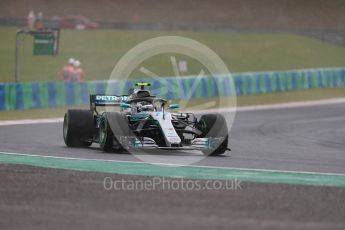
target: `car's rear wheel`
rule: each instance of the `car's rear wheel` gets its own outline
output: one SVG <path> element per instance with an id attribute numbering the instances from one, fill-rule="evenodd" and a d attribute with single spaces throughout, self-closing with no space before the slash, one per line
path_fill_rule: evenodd
<path id="1" fill-rule="evenodd" d="M 64 117 L 63 128 L 63 136 L 65 144 L 69 147 L 89 147 L 92 143 L 94 124 L 93 112 L 88 110 L 68 110 Z"/>
<path id="2" fill-rule="evenodd" d="M 202 115 L 198 123 L 198 127 L 202 132 L 202 134 L 198 137 L 204 137 L 223 140 L 220 144 L 219 144 L 215 146 L 212 149 L 203 151 L 204 154 L 207 155 L 214 156 L 224 154 L 225 152 L 228 148 L 228 130 L 226 121 L 223 115 L 219 114 L 204 114 L 206 115 Z"/>

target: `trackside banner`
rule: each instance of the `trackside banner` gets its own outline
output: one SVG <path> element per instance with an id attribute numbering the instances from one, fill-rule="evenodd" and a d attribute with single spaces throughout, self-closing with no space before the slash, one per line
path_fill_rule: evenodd
<path id="1" fill-rule="evenodd" d="M 345 68 L 325 68 L 323 69 L 308 69 L 285 71 L 259 72 L 236 73 L 231 76 L 224 75 L 214 76 L 204 76 L 196 82 L 196 76 L 174 77 L 163 77 L 158 80 L 148 79 L 140 79 L 151 84 L 150 88 L 153 94 L 169 100 L 174 99 L 199 99 L 213 97 L 250 95 L 291 91 L 304 90 L 316 88 L 345 87 Z M 9 110 L 39 108 L 50 108 L 63 106 L 86 105 L 90 104 L 90 95 L 95 95 L 94 100 L 100 104 L 125 102 L 129 89 L 133 87 L 138 80 L 120 80 L 116 81 L 94 81 L 70 83 L 58 82 L 36 82 L 14 83 L 0 83 L 0 110 Z M 194 84 L 198 84 L 196 90 L 190 96 L 189 91 Z M 236 87 L 229 87 L 232 83 Z M 106 95 L 115 95 L 108 97 L 103 97 Z"/>

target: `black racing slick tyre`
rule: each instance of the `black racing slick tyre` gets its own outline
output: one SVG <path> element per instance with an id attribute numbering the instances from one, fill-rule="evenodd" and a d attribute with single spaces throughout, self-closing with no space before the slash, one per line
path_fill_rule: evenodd
<path id="1" fill-rule="evenodd" d="M 63 136 L 65 144 L 69 147 L 88 147 L 92 144 L 94 125 L 94 121 L 93 112 L 88 110 L 68 110 L 64 117 L 63 128 Z"/>
<path id="2" fill-rule="evenodd" d="M 108 121 L 108 113 L 104 113 L 106 114 L 103 114 L 102 119 L 100 123 L 99 132 L 99 141 L 100 147 L 103 151 L 108 152 L 109 152 L 112 150 L 113 144 L 113 134 Z"/>
<path id="3" fill-rule="evenodd" d="M 202 132 L 202 133 L 199 137 L 205 138 L 204 137 L 219 139 L 224 140 L 219 144 L 217 145 L 212 149 L 204 151 L 202 152 L 206 155 L 213 156 L 224 154 L 225 152 L 228 148 L 228 130 L 226 121 L 223 115 L 219 114 L 204 114 L 206 115 L 202 115 L 198 123 L 198 127 Z"/>
<path id="4" fill-rule="evenodd" d="M 108 152 L 112 150 L 116 152 L 122 152 L 126 150 L 128 146 L 120 139 L 125 139 L 133 135 L 128 125 L 128 120 L 124 113 L 114 112 L 108 112 L 103 114 L 103 119 L 100 126 L 100 146 L 104 151 Z"/>

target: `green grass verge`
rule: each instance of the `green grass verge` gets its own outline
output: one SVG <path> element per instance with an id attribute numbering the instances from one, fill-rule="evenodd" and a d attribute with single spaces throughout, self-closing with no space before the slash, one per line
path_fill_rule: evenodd
<path id="1" fill-rule="evenodd" d="M 272 104 L 276 104 L 290 102 L 307 101 L 327 99 L 336 98 L 345 98 L 345 92 L 344 88 L 333 88 L 331 89 L 314 89 L 302 91 L 291 92 L 287 92 L 268 94 L 257 95 L 243 96 L 237 97 L 237 106 L 248 106 L 255 105 Z M 68 108 L 66 107 L 60 107 L 62 108 L 44 109 L 35 109 L 15 111 L 4 111 L 0 112 L 0 120 L 30 119 L 63 117 L 64 114 Z M 206 100 L 194 100 L 189 102 L 188 105 L 189 107 L 195 106 L 201 103 L 206 103 L 212 99 Z M 71 107 L 74 108 L 80 108 L 87 109 L 89 106 L 83 106 L 79 107 Z"/>
<path id="2" fill-rule="evenodd" d="M 79 31 L 73 30 L 63 30 L 61 34 L 60 51 L 57 56 L 32 56 L 33 37 L 27 36 L 23 42 L 20 51 L 20 81 L 35 81 L 58 80 L 58 73 L 69 57 L 74 57 L 80 59 L 86 75 L 86 80 L 97 80 L 108 79 L 113 68 L 119 59 L 130 49 L 141 42 L 154 37 L 165 35 L 171 35 L 184 36 L 200 42 L 214 50 L 223 60 L 231 72 L 274 70 L 284 70 L 306 68 L 333 67 L 345 66 L 345 47 L 328 43 L 312 38 L 287 34 L 230 33 L 212 32 L 180 32 L 146 31 L 106 30 Z M 0 27 L 0 82 L 9 82 L 14 80 L 14 53 L 16 28 L 8 27 Z M 161 76 L 174 76 L 169 54 L 154 56 L 141 65 Z M 188 75 L 197 75 L 200 71 L 200 63 L 185 56 L 176 55 L 177 60 L 186 59 L 189 65 Z M 137 70 L 133 72 L 133 77 L 139 77 L 144 75 Z"/>

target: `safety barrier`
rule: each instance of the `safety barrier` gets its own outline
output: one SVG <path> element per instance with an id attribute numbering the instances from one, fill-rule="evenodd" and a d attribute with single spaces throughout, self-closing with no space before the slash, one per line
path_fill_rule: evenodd
<path id="1" fill-rule="evenodd" d="M 144 81 L 149 81 L 152 85 L 153 93 L 167 99 L 183 99 L 192 98 L 192 99 L 209 97 L 259 94 L 299 90 L 317 88 L 322 88 L 341 87 L 345 86 L 345 68 L 328 68 L 326 69 L 311 69 L 284 71 L 238 73 L 232 75 L 232 77 L 226 75 L 212 76 L 205 76 L 199 79 L 194 76 L 180 77 L 181 78 L 171 77 L 161 78 L 160 80 L 142 79 Z M 0 110 L 13 110 L 20 109 L 43 108 L 89 104 L 89 94 L 107 94 L 125 95 L 137 80 L 121 80 L 117 81 L 94 81 L 73 83 L 53 82 L 36 82 L 14 83 L 0 83 Z M 191 90 L 196 86 L 195 90 Z"/>

